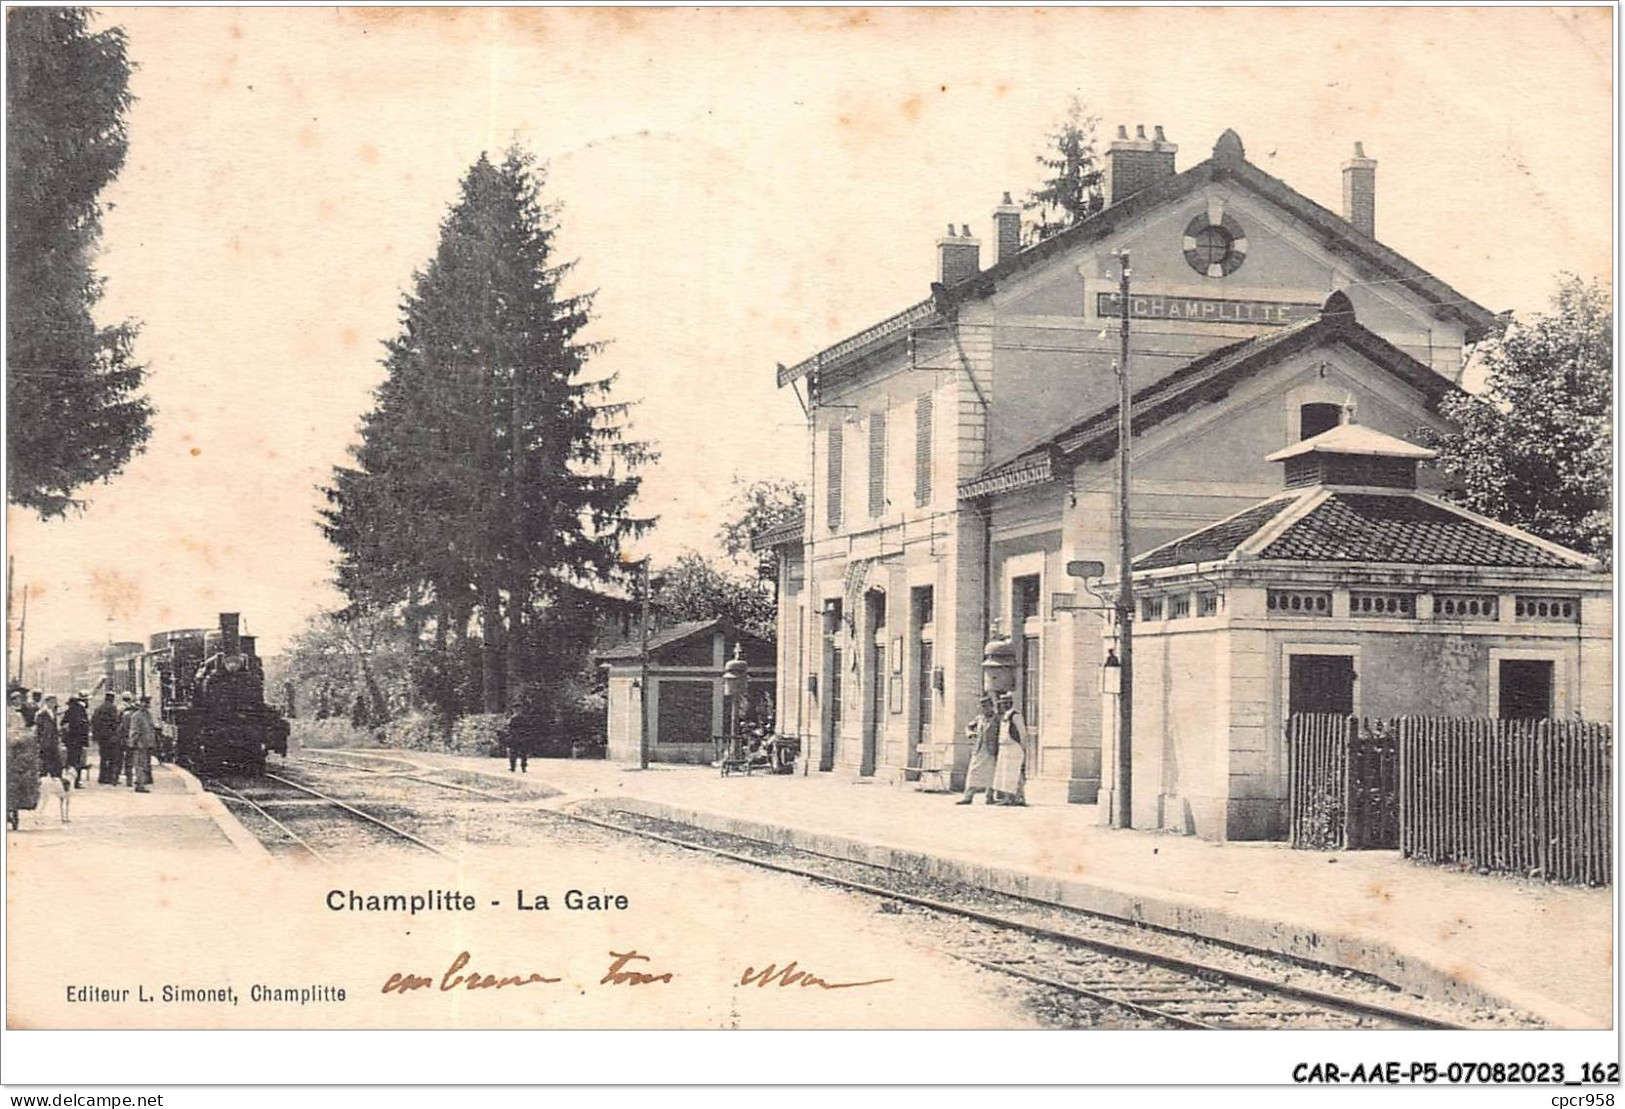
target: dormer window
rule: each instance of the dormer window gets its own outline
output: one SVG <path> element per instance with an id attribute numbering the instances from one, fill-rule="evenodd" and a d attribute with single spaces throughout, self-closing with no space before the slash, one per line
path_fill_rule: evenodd
<path id="1" fill-rule="evenodd" d="M 1299 412 L 1299 441 L 1308 439 L 1339 426 L 1343 410 L 1341 405 L 1329 403 L 1309 403 L 1301 406 Z"/>

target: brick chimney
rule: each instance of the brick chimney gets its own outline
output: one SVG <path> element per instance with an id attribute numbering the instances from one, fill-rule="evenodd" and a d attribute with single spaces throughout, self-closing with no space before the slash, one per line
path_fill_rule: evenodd
<path id="1" fill-rule="evenodd" d="M 1114 204 L 1175 173 L 1175 157 L 1177 145 L 1167 142 L 1161 125 L 1155 126 L 1153 138 L 1147 140 L 1144 125 L 1137 125 L 1134 139 L 1130 139 L 1125 126 L 1119 126 L 1117 136 L 1108 151 L 1107 164 L 1109 204 Z"/>
<path id="2" fill-rule="evenodd" d="M 1345 219 L 1368 237 L 1375 237 L 1375 177 L 1377 161 L 1366 157 L 1362 142 L 1355 142 L 1352 158 L 1343 165 L 1343 214 Z"/>
<path id="3" fill-rule="evenodd" d="M 1012 201 L 1011 194 L 1007 191 L 1003 195 L 1000 205 L 994 210 L 993 217 L 995 231 L 996 263 L 1002 263 L 1020 251 L 1022 209 Z"/>
<path id="4" fill-rule="evenodd" d="M 971 235 L 968 225 L 964 225 L 962 234 L 956 236 L 951 222 L 944 237 L 938 240 L 939 261 L 938 280 L 942 285 L 950 287 L 979 273 L 980 242 Z"/>

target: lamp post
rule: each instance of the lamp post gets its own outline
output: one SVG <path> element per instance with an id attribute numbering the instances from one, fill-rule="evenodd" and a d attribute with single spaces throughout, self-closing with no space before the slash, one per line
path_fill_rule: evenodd
<path id="1" fill-rule="evenodd" d="M 745 696 L 748 691 L 748 665 L 743 657 L 742 643 L 736 642 L 733 658 L 725 663 L 723 669 L 723 686 L 727 707 L 726 731 L 729 738 L 729 759 L 737 765 L 743 762 L 740 731 L 740 710 Z"/>
<path id="2" fill-rule="evenodd" d="M 1116 794 L 1112 825 L 1123 828 L 1132 827 L 1132 745 L 1133 677 L 1132 624 L 1134 613 L 1130 501 L 1130 458 L 1132 427 L 1132 393 L 1130 371 L 1130 255 L 1125 249 L 1117 255 L 1120 263 L 1121 349 L 1119 362 L 1118 451 L 1119 460 L 1118 475 L 1119 586 L 1117 599 L 1119 684 L 1116 772 Z"/>

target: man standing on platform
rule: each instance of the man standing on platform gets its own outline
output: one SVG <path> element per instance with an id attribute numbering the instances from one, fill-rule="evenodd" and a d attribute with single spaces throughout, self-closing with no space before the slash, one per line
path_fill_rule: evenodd
<path id="1" fill-rule="evenodd" d="M 82 788 L 81 776 L 84 766 L 84 752 L 89 740 L 88 694 L 82 691 L 67 702 L 62 719 L 62 738 L 66 750 L 67 766 L 73 770 L 73 788 Z"/>
<path id="2" fill-rule="evenodd" d="M 133 696 L 127 692 L 122 694 L 119 720 L 115 732 L 121 755 L 121 767 L 125 785 L 133 785 L 134 752 L 130 742 L 129 726 L 136 707 Z"/>
<path id="3" fill-rule="evenodd" d="M 96 744 L 98 755 L 97 783 L 117 785 L 119 773 L 123 758 L 123 751 L 117 737 L 119 714 L 113 693 L 109 692 L 104 695 L 104 700 L 92 716 L 90 723 L 91 740 Z"/>
<path id="4" fill-rule="evenodd" d="M 152 780 L 152 756 L 156 743 L 155 729 L 149 711 L 150 697 L 143 696 L 128 721 L 128 743 L 133 756 L 134 792 L 147 793 Z"/>
<path id="5" fill-rule="evenodd" d="M 57 719 L 58 703 L 55 695 L 46 698 L 34 716 L 34 727 L 40 755 L 40 776 L 58 778 L 62 776 L 63 764 L 60 739 L 60 731 Z"/>

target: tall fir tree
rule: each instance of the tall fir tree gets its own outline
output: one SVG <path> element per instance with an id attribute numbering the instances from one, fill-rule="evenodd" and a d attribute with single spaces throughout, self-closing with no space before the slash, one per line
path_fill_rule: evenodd
<path id="1" fill-rule="evenodd" d="M 1022 208 L 1032 214 L 1025 223 L 1024 236 L 1028 245 L 1043 241 L 1101 210 L 1105 204 L 1104 171 L 1096 146 L 1096 132 L 1100 118 L 1088 113 L 1080 97 L 1075 94 L 1069 100 L 1067 111 L 1053 132 L 1047 136 L 1047 148 L 1035 159 L 1047 174 L 1039 187 L 1029 192 Z"/>
<path id="2" fill-rule="evenodd" d="M 502 712 L 526 672 L 534 668 L 539 613 L 562 593 L 619 577 L 621 546 L 651 523 L 630 515 L 639 467 L 652 457 L 645 445 L 624 438 L 625 405 L 607 402 L 611 379 L 587 380 L 583 369 L 597 347 L 576 338 L 590 320 L 591 297 L 562 295 L 559 283 L 570 268 L 553 257 L 557 211 L 541 202 L 543 175 L 530 156 L 512 148 L 498 166 L 482 155 L 464 178 L 459 198 L 442 225 L 438 251 L 402 304 L 402 332 L 387 344 L 386 378 L 364 423 L 354 466 L 336 469 L 323 529 L 341 553 L 337 581 L 355 604 L 423 607 L 434 615 L 436 647 L 447 651 L 476 636 L 483 711 Z"/>
<path id="3" fill-rule="evenodd" d="M 92 315 L 104 286 L 90 264 L 101 235 L 99 196 L 123 166 L 127 147 L 125 113 L 131 103 L 124 33 L 116 27 L 92 33 L 85 8 L 11 8 L 6 12 L 7 82 L 7 424 L 8 500 L 50 519 L 82 504 L 74 494 L 87 484 L 116 475 L 143 446 L 150 432 L 151 407 L 139 393 L 145 370 L 133 361 L 134 323 L 99 326 Z"/>
<path id="4" fill-rule="evenodd" d="M 1549 312 L 1510 325 L 1505 334 L 1482 345 L 1476 354 L 1486 373 L 1483 393 L 1445 398 L 1440 410 L 1461 428 L 1456 434 L 1436 438 L 1437 466 L 1457 483 L 1450 496 L 1472 509 L 1610 562 L 1613 538 L 1613 322 L 1611 289 L 1566 274 Z"/>

